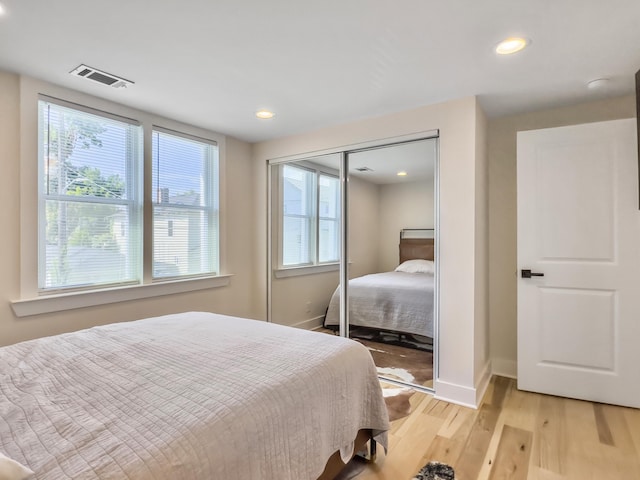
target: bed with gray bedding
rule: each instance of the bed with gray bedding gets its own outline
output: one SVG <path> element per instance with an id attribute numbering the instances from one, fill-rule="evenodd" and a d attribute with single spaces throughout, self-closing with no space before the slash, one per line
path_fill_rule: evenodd
<path id="1" fill-rule="evenodd" d="M 427 273 L 410 273 L 398 271 L 393 271 L 366 275 L 350 280 L 348 285 L 349 297 L 349 325 L 376 329 L 386 331 L 433 337 L 434 297 L 434 275 Z M 330 301 L 324 324 L 327 328 L 339 325 L 340 296 L 337 288 Z"/>
<path id="2" fill-rule="evenodd" d="M 344 459 L 350 457 L 357 431 L 371 428 L 377 441 L 386 447 L 388 417 L 374 365 L 366 348 L 348 339 L 251 320 L 208 313 L 191 312 L 91 328 L 83 331 L 24 342 L 0 349 L 0 451 L 33 470 L 37 480 L 92 479 L 181 480 L 227 479 L 317 479 L 329 457 L 338 450 Z"/>

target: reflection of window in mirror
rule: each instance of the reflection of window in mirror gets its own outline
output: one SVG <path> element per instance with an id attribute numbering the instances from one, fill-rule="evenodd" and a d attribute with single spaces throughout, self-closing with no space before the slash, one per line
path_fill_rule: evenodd
<path id="1" fill-rule="evenodd" d="M 339 211 L 340 189 L 338 176 L 315 167 L 312 163 L 293 165 L 289 164 L 283 165 L 279 168 L 280 183 L 281 213 L 280 267 L 285 268 L 339 262 Z"/>

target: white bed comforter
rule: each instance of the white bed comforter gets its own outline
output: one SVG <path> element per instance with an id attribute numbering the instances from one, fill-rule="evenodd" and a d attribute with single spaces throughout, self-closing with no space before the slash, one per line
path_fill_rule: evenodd
<path id="1" fill-rule="evenodd" d="M 316 479 L 320 474 L 330 454 L 349 445 L 360 428 L 373 428 L 386 448 L 387 413 L 372 359 L 365 347 L 342 338 L 257 321 L 206 313 L 193 312 L 98 327 L 63 335 L 29 341 L 0 349 L 0 451 L 35 470 L 37 480 L 83 479 L 190 480 Z"/>
<path id="2" fill-rule="evenodd" d="M 349 295 L 349 322 L 351 326 L 359 326 L 433 337 L 434 297 L 434 278 L 432 274 L 398 272 L 394 271 L 381 273 L 371 274 L 351 279 L 348 286 Z M 331 299 L 325 320 L 325 326 L 339 325 L 339 291 L 337 288 Z"/>

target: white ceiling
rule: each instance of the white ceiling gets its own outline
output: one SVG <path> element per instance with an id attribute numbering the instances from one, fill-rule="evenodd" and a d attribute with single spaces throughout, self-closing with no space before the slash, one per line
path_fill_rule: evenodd
<path id="1" fill-rule="evenodd" d="M 493 117 L 633 92 L 633 75 L 640 67 L 640 0 L 326 0 L 311 2 L 295 0 L 113 0 L 105 3 L 86 0 L 0 0 L 7 13 L 0 18 L 0 69 L 28 75 L 253 142 L 476 94 L 487 114 Z M 67 74 L 81 63 L 133 80 L 136 84 L 126 89 L 113 89 Z M 513 57 L 497 57 L 492 49 L 500 39 L 516 35 L 531 38 L 532 46 Z M 612 79 L 603 91 L 588 90 L 585 82 L 602 77 Z M 254 112 L 261 108 L 273 109 L 278 116 L 265 122 L 254 118 Z"/>
<path id="2" fill-rule="evenodd" d="M 348 167 L 349 175 L 379 185 L 425 181 L 433 182 L 435 175 L 435 165 L 437 153 L 437 141 L 434 137 L 429 139 L 418 140 L 353 151 L 348 152 Z M 299 162 L 317 166 L 326 167 L 337 174 L 340 169 L 341 157 L 339 153 L 308 157 L 290 162 L 293 163 Z M 407 175 L 402 177 L 396 174 L 403 170 Z M 363 167 L 367 167 L 368 171 L 358 171 Z"/>
<path id="3" fill-rule="evenodd" d="M 377 184 L 403 183 L 428 180 L 433 181 L 434 175 L 436 152 L 436 140 L 432 139 L 393 145 L 349 154 L 349 174 L 370 182 Z M 356 169 L 360 167 L 369 167 L 372 171 L 361 172 Z M 397 176 L 400 171 L 407 172 L 406 176 Z"/>

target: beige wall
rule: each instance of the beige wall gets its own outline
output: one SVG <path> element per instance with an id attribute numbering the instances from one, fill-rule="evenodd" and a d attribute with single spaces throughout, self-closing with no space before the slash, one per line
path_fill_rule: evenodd
<path id="1" fill-rule="evenodd" d="M 470 97 L 450 102 L 417 108 L 412 110 L 323 129 L 317 131 L 256 144 L 252 149 L 256 168 L 254 186 L 256 190 L 255 210 L 258 216 L 258 241 L 256 245 L 256 268 L 261 268 L 263 273 L 257 273 L 258 283 L 256 309 L 266 302 L 266 211 L 266 160 L 378 140 L 396 138 L 400 136 L 440 129 L 440 284 L 439 372 L 435 384 L 437 396 L 461 403 L 477 404 L 477 397 L 484 387 L 476 385 L 476 367 L 479 357 L 475 352 L 475 328 L 486 329 L 485 318 L 476 319 L 475 265 L 477 253 L 475 247 L 476 223 L 476 135 L 483 133 L 476 128 L 478 104 L 476 98 Z M 481 351 L 481 355 L 488 357 L 487 353 Z M 262 307 L 262 318 L 266 311 Z"/>
<path id="2" fill-rule="evenodd" d="M 380 207 L 380 231 L 378 239 L 379 243 L 380 258 L 379 271 L 392 271 L 399 264 L 399 233 L 404 228 L 434 228 L 434 179 L 414 182 L 389 184 L 381 186 Z"/>
<path id="3" fill-rule="evenodd" d="M 336 289 L 339 283 L 339 271 L 335 271 L 282 278 L 272 278 L 272 322 L 280 324 L 305 328 L 312 328 L 321 325 L 332 294 Z"/>
<path id="4" fill-rule="evenodd" d="M 0 211 L 3 224 L 0 247 L 0 295 L 2 303 L 0 305 L 0 345 L 9 344 L 30 336 L 38 336 L 33 333 L 29 334 L 24 328 L 16 332 L 16 325 L 9 301 L 19 297 L 20 240 L 19 235 L 19 226 L 20 216 L 18 200 L 19 196 L 18 180 L 20 172 L 19 153 L 19 76 L 0 72 L 0 163 L 4 172 L 0 177 L 0 197 L 3 207 Z"/>
<path id="5" fill-rule="evenodd" d="M 490 261 L 489 276 L 490 294 L 489 298 L 490 324 L 490 341 L 493 372 L 515 377 L 516 371 L 516 350 L 517 278 L 516 169 L 516 132 L 521 131 L 625 118 L 635 117 L 635 96 L 627 96 L 566 107 L 535 112 L 492 120 L 489 124 L 488 134 L 489 146 L 489 227 L 490 231 L 489 244 L 489 255 Z"/>
<path id="6" fill-rule="evenodd" d="M 227 137 L 225 171 L 227 185 L 224 202 L 234 213 L 225 217 L 226 227 L 224 232 L 226 273 L 234 274 L 228 287 L 157 297 L 19 318 L 14 315 L 10 302 L 19 299 L 21 278 L 20 257 L 21 248 L 27 248 L 20 238 L 21 224 L 19 203 L 20 193 L 21 162 L 36 162 L 34 157 L 20 158 L 20 136 L 35 144 L 35 131 L 21 131 L 20 93 L 36 85 L 61 98 L 72 97 L 93 100 L 108 108 L 108 103 L 49 85 L 43 84 L 11 74 L 0 72 L 0 162 L 3 167 L 3 174 L 0 178 L 0 194 L 6 208 L 2 209 L 3 229 L 0 253 L 0 346 L 28 339 L 65 332 L 102 324 L 190 310 L 205 310 L 253 318 L 257 313 L 253 310 L 254 252 L 255 223 L 253 198 L 247 183 L 252 181 L 255 170 L 250 160 L 251 148 L 246 143 Z M 37 192 L 34 184 L 26 194 Z M 37 105 L 32 97 L 34 110 Z M 37 255 L 35 251 L 26 255 Z"/>
<path id="7" fill-rule="evenodd" d="M 382 223 L 379 213 L 380 205 L 380 186 L 351 176 L 349 183 L 349 245 L 350 277 L 354 278 L 371 273 L 377 273 L 379 266 L 379 246 L 377 241 Z"/>
<path id="8" fill-rule="evenodd" d="M 482 110 L 476 109 L 476 135 L 475 208 L 476 212 L 475 217 L 475 312 L 476 323 L 475 338 L 475 371 L 476 385 L 482 385 L 490 378 L 491 372 L 490 363 L 486 360 L 490 358 L 489 283 L 489 193 L 488 170 L 487 141 L 487 119 Z"/>

